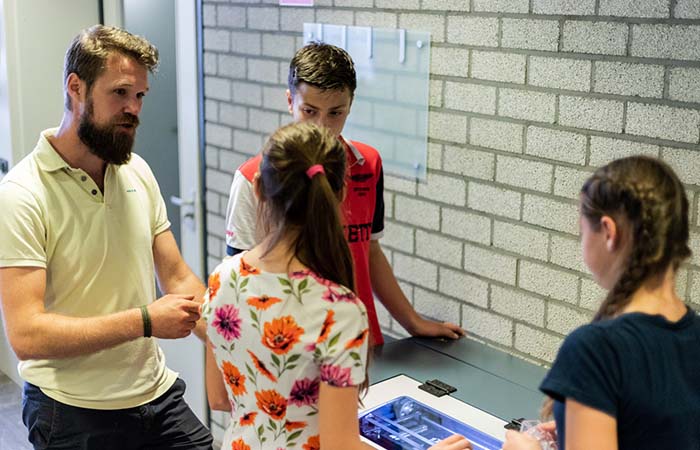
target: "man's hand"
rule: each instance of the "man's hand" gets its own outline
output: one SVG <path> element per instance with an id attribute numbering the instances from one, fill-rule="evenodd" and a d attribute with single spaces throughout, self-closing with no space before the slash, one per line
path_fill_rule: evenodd
<path id="1" fill-rule="evenodd" d="M 465 330 L 464 330 L 457 325 L 449 322 L 437 322 L 418 317 L 414 325 L 407 330 L 412 336 L 421 337 L 440 337 L 452 339 L 457 339 L 466 334 Z"/>
<path id="2" fill-rule="evenodd" d="M 200 317 L 200 303 L 194 300 L 194 295 L 182 295 L 170 294 L 162 297 L 148 306 L 148 311 L 151 319 L 152 327 L 152 336 L 159 338 L 170 339 L 182 338 L 188 336 L 195 326 Z"/>
<path id="3" fill-rule="evenodd" d="M 433 446 L 432 446 L 427 450 L 463 450 L 467 449 L 471 450 L 473 448 L 471 444 L 467 439 L 460 435 L 455 434 L 439 442 Z"/>

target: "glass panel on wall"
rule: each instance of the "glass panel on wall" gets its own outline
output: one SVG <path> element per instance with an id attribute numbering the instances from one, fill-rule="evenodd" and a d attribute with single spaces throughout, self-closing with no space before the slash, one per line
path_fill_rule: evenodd
<path id="1" fill-rule="evenodd" d="M 377 148 L 381 155 L 386 173 L 424 180 L 426 176 L 429 86 L 430 33 L 403 30 L 306 23 L 304 27 L 304 42 L 321 41 L 344 48 L 352 57 L 355 63 L 357 75 L 357 87 L 351 113 L 346 123 L 343 134 L 347 138 L 363 142 Z"/>

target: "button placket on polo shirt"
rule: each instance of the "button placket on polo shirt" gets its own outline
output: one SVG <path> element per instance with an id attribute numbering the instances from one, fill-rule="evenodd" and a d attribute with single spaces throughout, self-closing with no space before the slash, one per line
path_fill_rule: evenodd
<path id="1" fill-rule="evenodd" d="M 71 168 L 67 170 L 71 176 L 77 181 L 84 191 L 88 193 L 90 197 L 99 202 L 103 202 L 104 200 L 102 193 L 98 188 L 95 182 L 81 169 L 73 169 Z"/>

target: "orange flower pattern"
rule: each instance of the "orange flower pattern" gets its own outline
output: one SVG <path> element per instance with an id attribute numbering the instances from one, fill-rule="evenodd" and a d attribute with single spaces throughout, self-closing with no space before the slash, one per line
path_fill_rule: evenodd
<path id="1" fill-rule="evenodd" d="M 240 373 L 237 367 L 228 361 L 224 361 L 222 365 L 222 369 L 224 377 L 225 382 L 230 388 L 234 396 L 239 396 L 246 393 L 245 382 L 246 377 Z"/>
<path id="2" fill-rule="evenodd" d="M 303 450 L 320 450 L 320 435 L 316 435 L 314 436 L 309 437 L 308 441 L 303 445 Z"/>
<path id="3" fill-rule="evenodd" d="M 332 326 L 336 323 L 334 319 L 333 320 L 334 312 L 332 309 L 327 311 L 327 314 L 322 326 L 320 335 L 316 341 L 317 344 L 324 342 L 330 334 Z"/>
<path id="4" fill-rule="evenodd" d="M 222 449 L 247 450 L 259 443 L 263 448 L 280 449 L 319 450 L 320 444 L 318 422 L 318 391 L 321 383 L 354 387 L 364 380 L 368 340 L 368 325 L 365 307 L 350 290 L 322 278 L 308 269 L 286 275 L 266 272 L 246 262 L 245 252 L 224 260 L 209 278 L 209 304 L 201 311 L 208 323 L 207 334 L 226 385 L 229 401 L 235 406 Z M 330 289 L 338 297 L 333 301 L 326 299 Z M 230 334 L 221 333 L 224 322 Z"/>
<path id="5" fill-rule="evenodd" d="M 287 354 L 295 344 L 299 342 L 301 336 L 304 332 L 304 329 L 298 326 L 292 316 L 287 316 L 278 318 L 264 324 L 264 332 L 261 343 L 278 355 Z"/>
<path id="6" fill-rule="evenodd" d="M 259 297 L 249 297 L 247 301 L 248 304 L 259 310 L 266 310 L 273 305 L 282 301 L 280 298 L 274 297 L 269 297 L 264 295 Z"/>
<path id="7" fill-rule="evenodd" d="M 260 410 L 268 415 L 275 420 L 280 420 L 285 417 L 287 408 L 287 399 L 274 390 L 265 390 L 263 391 L 256 391 L 255 396 L 257 400 L 257 406 Z"/>
<path id="8" fill-rule="evenodd" d="M 210 275 L 208 280 L 209 296 L 209 301 L 213 300 L 217 294 L 221 284 L 220 281 L 220 272 L 215 272 Z"/>
<path id="9" fill-rule="evenodd" d="M 232 441 L 231 449 L 234 450 L 251 450 L 251 447 L 245 443 L 242 438 L 241 440 L 240 438 L 233 442 Z"/>
<path id="10" fill-rule="evenodd" d="M 258 414 L 257 412 L 248 412 L 250 413 L 246 413 L 241 416 L 239 421 L 240 425 L 245 426 L 252 425 L 255 423 L 255 419 Z"/>

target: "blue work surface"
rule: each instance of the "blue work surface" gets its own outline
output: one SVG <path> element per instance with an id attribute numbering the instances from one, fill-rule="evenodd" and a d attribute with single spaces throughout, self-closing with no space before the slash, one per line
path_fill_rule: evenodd
<path id="1" fill-rule="evenodd" d="M 409 338 L 388 343 L 375 348 L 370 363 L 370 382 L 374 383 L 385 380 L 402 373 L 421 382 L 436 379 L 458 388 L 451 396 L 500 418 L 506 421 L 516 418 L 538 418 L 543 395 L 538 389 L 539 382 L 543 379 L 546 369 L 477 342 L 465 338 L 455 341 L 432 340 L 417 338 Z"/>

